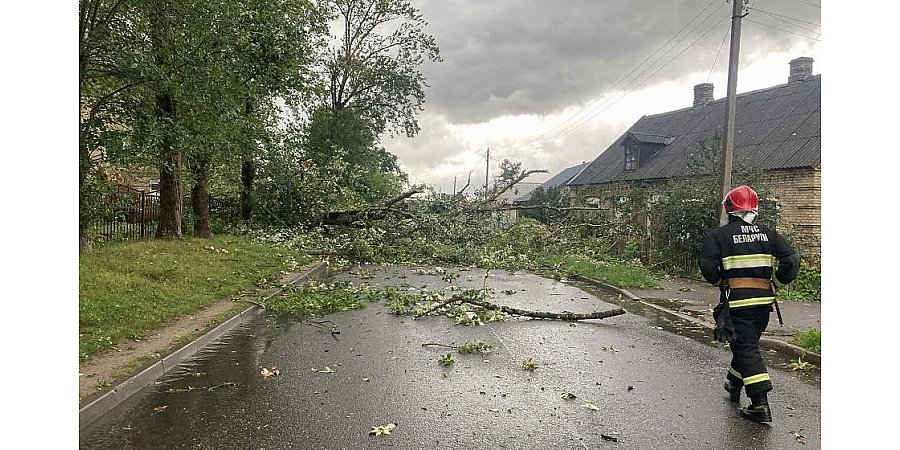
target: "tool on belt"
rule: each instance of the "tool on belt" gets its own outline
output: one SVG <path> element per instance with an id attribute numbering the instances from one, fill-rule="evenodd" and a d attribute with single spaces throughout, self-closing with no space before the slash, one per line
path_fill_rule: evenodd
<path id="1" fill-rule="evenodd" d="M 777 298 L 776 288 L 777 287 L 773 280 L 769 280 L 773 294 L 774 299 L 773 304 L 774 302 L 775 309 L 779 323 L 779 327 L 784 327 L 784 323 Z"/>
<path id="2" fill-rule="evenodd" d="M 728 301 L 730 294 L 730 287 L 727 279 L 722 279 L 719 285 L 721 294 L 720 301 L 713 309 L 713 315 L 716 325 L 714 332 L 715 339 L 719 342 L 724 343 L 732 341 L 736 338 L 736 331 L 730 315 L 730 307 Z"/>
<path id="3" fill-rule="evenodd" d="M 768 279 L 745 277 L 740 277 L 738 278 L 733 278 L 723 281 L 723 284 L 727 283 L 728 290 L 727 293 L 730 293 L 730 289 L 743 288 L 768 289 L 773 292 L 773 297 L 775 297 L 776 289 L 776 285 L 773 280 Z M 779 324 L 783 328 L 784 322 L 776 296 L 773 301 Z"/>

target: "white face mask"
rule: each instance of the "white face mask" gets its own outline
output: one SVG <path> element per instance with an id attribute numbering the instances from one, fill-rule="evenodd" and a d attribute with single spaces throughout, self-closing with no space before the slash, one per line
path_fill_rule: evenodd
<path id="1" fill-rule="evenodd" d="M 741 218 L 745 223 L 752 224 L 757 217 L 758 213 L 754 211 L 750 210 L 745 210 L 747 211 L 742 211 L 732 212 L 728 214 Z"/>

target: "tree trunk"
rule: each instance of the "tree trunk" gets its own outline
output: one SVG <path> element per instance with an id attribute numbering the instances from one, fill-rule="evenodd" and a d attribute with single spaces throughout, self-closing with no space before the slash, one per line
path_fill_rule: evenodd
<path id="1" fill-rule="evenodd" d="M 256 172 L 256 164 L 249 158 L 245 158 L 242 164 L 241 173 L 242 188 L 241 191 L 241 216 L 243 220 L 248 220 L 251 218 L 253 207 L 253 184 Z"/>
<path id="2" fill-rule="evenodd" d="M 250 140 L 245 151 L 245 156 L 242 162 L 241 173 L 241 218 L 246 221 L 250 219 L 253 211 L 253 185 L 256 173 L 256 165 L 252 158 L 256 151 L 252 146 L 254 141 Z M 245 115 L 249 119 L 254 112 L 254 108 L 251 101 L 248 97 L 245 101 Z"/>
<path id="3" fill-rule="evenodd" d="M 191 192 L 192 209 L 195 216 L 194 235 L 199 238 L 212 238 L 210 223 L 209 194 L 208 187 L 210 163 L 208 158 L 203 158 L 192 164 L 192 170 L 195 182 Z"/>
<path id="4" fill-rule="evenodd" d="M 161 155 L 163 162 L 160 172 L 159 211 L 159 224 L 155 237 L 169 239 L 181 237 L 182 233 L 182 214 L 183 205 L 181 181 L 182 169 L 181 156 L 173 148 L 170 137 L 165 137 L 162 144 Z"/>
<path id="5" fill-rule="evenodd" d="M 88 253 L 92 251 L 92 244 L 89 234 L 89 226 L 87 214 L 84 210 L 87 208 L 84 187 L 88 171 L 91 163 L 90 159 L 90 155 L 85 138 L 81 136 L 79 150 L 79 201 L 80 205 L 78 231 L 79 240 L 79 251 L 83 253 Z"/>
<path id="6" fill-rule="evenodd" d="M 157 126 L 162 126 L 162 137 L 159 147 L 160 168 L 159 221 L 156 237 L 170 239 L 182 236 L 182 188 L 181 184 L 182 166 L 182 155 L 175 148 L 173 136 L 173 125 L 176 120 L 175 102 L 169 89 L 161 83 L 157 85 L 156 100 L 156 114 L 158 121 Z M 149 3 L 152 26 L 151 38 L 157 63 L 161 68 L 172 63 L 172 48 L 174 44 L 174 31 L 170 20 L 167 0 L 156 0 Z"/>

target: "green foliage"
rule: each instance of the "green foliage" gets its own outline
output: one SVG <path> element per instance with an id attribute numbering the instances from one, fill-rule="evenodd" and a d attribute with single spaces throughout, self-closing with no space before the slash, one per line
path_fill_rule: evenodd
<path id="1" fill-rule="evenodd" d="M 818 354 L 821 354 L 821 330 L 810 328 L 794 335 L 792 341 L 796 344 L 806 349 Z"/>
<path id="2" fill-rule="evenodd" d="M 236 185 L 234 162 L 256 155 L 259 144 L 266 141 L 279 116 L 275 97 L 290 107 L 299 106 L 313 88 L 311 66 L 316 45 L 322 45 L 327 26 L 323 12 L 310 1 L 278 0 L 246 0 L 177 2 L 140 0 L 117 1 L 85 0 L 80 1 L 80 165 L 83 181 L 93 158 L 102 153 L 104 160 L 113 167 L 146 167 L 175 172 L 175 184 L 162 186 L 179 196 L 188 191 L 177 184 L 194 181 L 199 186 Z M 91 186 L 79 183 L 83 209 L 82 222 L 96 220 L 88 201 L 92 194 Z M 192 173 L 192 180 L 183 180 L 175 161 L 181 161 Z M 225 184 L 216 177 L 232 178 Z"/>
<path id="3" fill-rule="evenodd" d="M 535 371 L 538 366 L 536 362 L 535 362 L 531 356 L 527 360 L 523 361 L 522 365 L 522 369 L 527 371 L 531 371 L 531 372 Z"/>
<path id="4" fill-rule="evenodd" d="M 439 358 L 438 361 L 439 365 L 446 366 L 444 367 L 449 367 L 453 366 L 456 362 L 453 358 L 451 353 L 447 353 Z"/>
<path id="5" fill-rule="evenodd" d="M 794 281 L 778 291 L 778 296 L 786 300 L 807 301 L 812 301 L 821 300 L 821 270 L 820 266 L 811 264 L 808 260 L 802 259 L 798 276 Z"/>
<path id="6" fill-rule="evenodd" d="M 610 258 L 608 238 L 593 236 L 594 227 L 584 227 L 569 222 L 546 225 L 531 219 L 523 219 L 508 227 L 498 226 L 489 213 L 468 213 L 463 211 L 466 204 L 458 198 L 431 192 L 411 203 L 409 209 L 417 214 L 413 219 L 362 220 L 361 227 L 328 226 L 295 228 L 256 228 L 243 230 L 257 239 L 298 249 L 313 249 L 341 255 L 329 258 L 336 264 L 359 262 L 438 266 L 447 265 L 474 265 L 490 269 L 499 268 L 513 270 L 542 270 L 546 264 L 566 264 L 563 268 L 625 287 L 652 286 L 654 281 L 647 271 L 632 260 Z"/>
<path id="7" fill-rule="evenodd" d="M 816 366 L 808 362 L 802 360 L 802 357 L 798 357 L 797 361 L 792 361 L 789 363 L 783 364 L 787 367 L 793 372 L 808 372 L 817 369 Z"/>
<path id="8" fill-rule="evenodd" d="M 290 313 L 296 316 L 305 317 L 316 315 L 321 315 L 365 307 L 367 301 L 372 301 L 371 288 L 364 286 L 357 286 L 347 282 L 320 283 L 310 282 L 300 287 L 286 286 L 281 294 L 272 298 L 266 302 L 266 308 L 277 313 Z"/>
<path id="9" fill-rule="evenodd" d="M 440 292 L 424 291 L 417 293 L 402 291 L 394 287 L 388 287 L 380 293 L 385 302 L 387 308 L 391 313 L 399 315 L 408 315 L 416 313 L 422 306 L 424 302 L 440 299 L 442 295 Z"/>
<path id="10" fill-rule="evenodd" d="M 500 165 L 500 174 L 496 181 L 499 186 L 505 186 L 517 180 L 524 172 L 521 161 L 515 162 L 505 158 Z"/>
<path id="11" fill-rule="evenodd" d="M 494 350 L 494 345 L 492 344 L 480 341 L 470 341 L 460 345 L 457 349 L 458 353 L 463 354 L 471 354 L 477 352 L 481 354 L 485 354 L 489 353 Z"/>
<path id="12" fill-rule="evenodd" d="M 614 261 L 596 260 L 587 256 L 552 256 L 545 259 L 547 263 L 561 269 L 566 272 L 580 275 L 600 281 L 615 286 L 625 288 L 655 288 L 659 286 L 658 282 L 640 262 L 635 260 L 621 261 Z"/>
<path id="13" fill-rule="evenodd" d="M 613 191 L 597 193 L 601 205 L 606 205 L 610 210 L 601 222 L 600 237 L 612 243 L 610 250 L 624 258 L 640 258 L 643 263 L 660 271 L 669 270 L 694 274 L 702 242 L 707 233 L 718 226 L 718 220 L 721 209 L 721 194 L 717 176 L 721 154 L 721 142 L 717 136 L 707 141 L 698 143 L 697 151 L 691 156 L 687 169 L 681 176 L 662 182 L 635 182 L 626 193 Z M 736 162 L 732 173 L 733 185 L 750 184 L 760 197 L 760 215 L 757 222 L 773 227 L 777 226 L 778 205 L 770 199 L 770 188 L 761 181 L 761 172 L 749 169 Z"/>
<path id="14" fill-rule="evenodd" d="M 79 262 L 79 356 L 82 361 L 129 338 L 138 338 L 170 320 L 196 312 L 216 300 L 231 297 L 254 285 L 271 285 L 282 271 L 295 269 L 312 259 L 294 250 L 251 242 L 245 237 L 220 235 L 208 240 L 187 239 L 171 241 L 147 241 L 111 244 L 97 247 L 93 253 L 81 255 Z"/>
<path id="15" fill-rule="evenodd" d="M 563 195 L 560 187 L 552 187 L 548 189 L 539 187 L 531 192 L 531 196 L 525 204 L 533 206 L 540 205 L 544 205 L 555 208 L 565 208 L 571 206 L 567 197 Z M 519 213 L 523 217 L 533 219 L 546 224 L 560 221 L 568 216 L 567 211 L 557 211 L 545 208 L 523 210 Z"/>
<path id="16" fill-rule="evenodd" d="M 439 49 L 433 36 L 425 32 L 426 21 L 419 11 L 406 0 L 329 0 L 328 19 L 340 23 L 341 34 L 332 37 L 328 50 L 322 56 L 322 86 L 328 86 L 321 97 L 320 104 L 325 105 L 335 114 L 348 109 L 354 111 L 354 115 L 363 121 L 373 136 L 378 136 L 385 132 L 401 132 L 410 138 L 419 131 L 416 114 L 423 109 L 425 79 L 419 68 L 425 60 L 440 62 Z"/>

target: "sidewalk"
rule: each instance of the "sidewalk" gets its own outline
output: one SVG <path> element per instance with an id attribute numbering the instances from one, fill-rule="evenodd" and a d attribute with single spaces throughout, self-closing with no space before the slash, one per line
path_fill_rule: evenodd
<path id="1" fill-rule="evenodd" d="M 712 310 L 719 300 L 719 293 L 718 288 L 707 283 L 687 278 L 676 277 L 670 279 L 660 280 L 660 289 L 635 289 L 629 291 L 643 301 L 654 304 L 673 311 L 693 317 L 714 327 L 714 321 L 712 315 Z M 792 338 L 795 333 L 812 328 L 821 330 L 821 302 L 801 302 L 780 300 L 779 304 L 785 324 L 779 327 L 776 312 L 772 312 L 768 328 L 764 334 L 763 341 L 767 338 L 791 344 Z"/>

